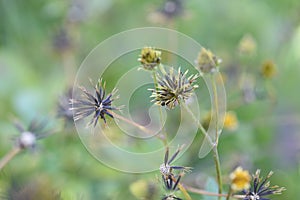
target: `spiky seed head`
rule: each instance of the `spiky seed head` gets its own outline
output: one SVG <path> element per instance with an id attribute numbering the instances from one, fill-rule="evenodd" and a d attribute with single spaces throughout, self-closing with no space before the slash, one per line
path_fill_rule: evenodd
<path id="1" fill-rule="evenodd" d="M 251 200 L 268 199 L 263 197 L 274 194 L 281 194 L 285 189 L 284 187 L 280 187 L 276 185 L 274 186 L 270 186 L 270 181 L 268 180 L 273 174 L 272 170 L 265 178 L 260 177 L 260 170 L 257 170 L 255 174 L 253 176 L 253 180 L 252 187 L 248 191 L 244 191 L 245 195 L 245 196 L 244 200 Z"/>
<path id="2" fill-rule="evenodd" d="M 193 75 L 187 76 L 188 72 L 188 70 L 183 73 L 180 68 L 179 68 L 177 72 L 173 69 L 175 68 L 170 68 L 169 72 L 166 72 L 162 67 L 161 72 L 162 70 L 162 75 L 158 74 L 157 72 L 158 84 L 156 88 L 157 89 L 150 89 L 151 92 L 152 90 L 152 94 L 151 97 L 155 98 L 151 101 L 155 101 L 156 104 L 162 106 L 166 106 L 170 109 L 172 109 L 180 103 L 180 101 L 185 101 L 191 97 L 193 93 L 194 89 L 198 87 L 198 85 L 193 84 L 199 76 L 200 75 Z"/>
<path id="3" fill-rule="evenodd" d="M 75 121 L 80 120 L 87 117 L 91 115 L 93 115 L 92 119 L 88 125 L 94 124 L 94 128 L 97 124 L 99 119 L 103 119 L 104 123 L 106 123 L 106 116 L 110 116 L 112 118 L 114 117 L 110 111 L 113 110 L 117 110 L 121 108 L 112 107 L 112 103 L 115 99 L 113 97 L 117 91 L 115 88 L 111 93 L 106 96 L 105 85 L 105 81 L 103 84 L 102 79 L 99 79 L 92 92 L 88 91 L 85 87 L 80 86 L 79 88 L 81 89 L 82 93 L 81 97 L 77 99 L 72 99 L 71 98 L 70 103 L 72 106 L 71 110 L 74 111 L 74 119 Z M 90 79 L 91 83 L 93 82 Z M 114 97 L 117 98 L 119 97 Z"/>
<path id="4" fill-rule="evenodd" d="M 141 53 L 138 59 L 138 60 L 142 65 L 144 69 L 148 70 L 152 70 L 157 66 L 160 64 L 161 60 L 161 51 L 155 50 L 154 48 L 150 47 L 144 47 L 141 51 Z"/>

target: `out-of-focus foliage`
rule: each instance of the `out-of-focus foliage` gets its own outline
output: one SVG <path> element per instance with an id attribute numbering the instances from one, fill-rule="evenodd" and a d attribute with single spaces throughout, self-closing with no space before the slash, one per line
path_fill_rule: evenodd
<path id="1" fill-rule="evenodd" d="M 272 178 L 272 183 L 288 188 L 282 195 L 271 199 L 297 199 L 297 193 L 300 188 L 300 97 L 299 92 L 300 66 L 300 0 L 229 0 L 225 1 L 219 0 L 204 1 L 192 0 L 182 0 L 179 12 L 166 14 L 163 1 L 117 0 L 86 1 L 82 0 L 56 0 L 40 1 L 0 0 L 0 157 L 11 149 L 13 137 L 18 134 L 12 123 L 12 118 L 16 117 L 28 124 L 31 119 L 44 116 L 50 119 L 49 123 L 58 131 L 46 139 L 41 141 L 34 152 L 24 151 L 10 162 L 0 174 L 0 197 L 7 198 L 21 190 L 30 190 L 30 186 L 37 184 L 48 189 L 34 193 L 47 196 L 51 190 L 59 192 L 54 194 L 64 199 L 135 199 L 133 188 L 139 188 L 135 185 L 139 181 L 157 197 L 164 195 L 161 191 L 162 185 L 155 177 L 155 173 L 139 175 L 125 174 L 111 169 L 95 160 L 85 149 L 81 143 L 71 122 L 64 122 L 55 119 L 59 97 L 72 87 L 76 72 L 83 60 L 96 45 L 113 34 L 132 28 L 148 26 L 159 26 L 175 29 L 193 38 L 222 59 L 220 70 L 223 74 L 227 95 L 228 109 L 235 111 L 239 126 L 233 130 L 224 130 L 220 138 L 220 154 L 225 183 L 229 174 L 236 166 L 241 165 L 254 173 L 257 168 L 261 168 L 264 173 L 274 169 L 275 173 Z M 193 172 L 185 176 L 184 182 L 204 189 L 209 175 L 214 174 L 211 155 L 199 160 L 197 155 L 202 135 L 200 133 L 191 147 L 179 161 L 195 168 Z M 250 55 L 245 55 L 238 51 L 240 40 L 247 34 L 251 35 L 256 43 L 256 51 Z M 262 64 L 270 60 L 276 64 L 276 75 L 268 80 L 261 75 Z M 113 83 L 119 78 L 126 66 L 107 70 L 106 77 Z M 204 82 L 199 81 L 200 89 L 195 93 L 207 101 Z M 132 62 L 133 66 L 137 65 L 138 51 Z M 193 199 L 204 199 L 198 195 L 193 195 Z M 143 92 L 143 96 L 148 99 L 149 93 Z M 138 109 L 144 105 L 134 104 Z M 185 61 L 177 61 L 179 66 Z M 43 190 L 41 186 L 35 190 Z M 108 88 L 114 87 L 108 83 Z"/>

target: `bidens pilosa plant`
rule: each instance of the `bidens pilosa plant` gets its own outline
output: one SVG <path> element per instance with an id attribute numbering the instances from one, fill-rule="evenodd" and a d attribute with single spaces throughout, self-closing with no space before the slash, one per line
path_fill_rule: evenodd
<path id="1" fill-rule="evenodd" d="M 238 167 L 227 176 L 222 175 L 222 171 L 227 171 L 222 169 L 218 147 L 220 132 L 218 125 L 215 128 L 216 137 L 211 137 L 208 132 L 210 122 L 221 120 L 218 114 L 218 97 L 216 89 L 216 79 L 213 78 L 219 71 L 221 60 L 209 50 L 202 48 L 195 60 L 195 67 L 199 72 L 195 74 L 191 74 L 188 70 L 183 70 L 178 66 L 167 67 L 162 60 L 162 51 L 151 47 L 143 47 L 137 60 L 141 63 L 140 69 L 146 70 L 153 79 L 153 88 L 149 88 L 150 93 L 149 100 L 155 104 L 162 114 L 162 109 L 166 109 L 171 112 L 180 106 L 187 111 L 191 120 L 195 123 L 202 135 L 212 147 L 212 151 L 218 192 L 212 192 L 205 189 L 190 186 L 184 179 L 186 174 L 192 172 L 192 167 L 188 167 L 183 165 L 176 165 L 176 159 L 182 151 L 185 144 L 178 144 L 177 150 L 172 154 L 170 154 L 169 137 L 165 128 L 155 137 L 161 141 L 166 152 L 162 157 L 163 163 L 156 167 L 160 173 L 159 178 L 154 186 L 144 181 L 139 181 L 130 186 L 130 190 L 133 196 L 142 199 L 156 199 L 155 192 L 158 185 L 164 192 L 158 195 L 161 200 L 192 200 L 192 195 L 214 196 L 220 200 L 222 199 L 265 200 L 269 199 L 269 195 L 275 195 L 280 194 L 286 189 L 278 186 L 271 186 L 269 179 L 274 172 L 269 173 L 266 178 L 260 178 L 260 169 L 251 177 L 249 171 L 242 168 Z M 69 97 L 69 103 L 64 99 L 59 103 L 58 115 L 68 118 L 72 118 L 76 121 L 83 121 L 88 119 L 87 126 L 94 128 L 102 123 L 108 126 L 108 121 L 116 119 L 121 120 L 152 136 L 152 132 L 146 127 L 135 122 L 118 113 L 122 107 L 113 105 L 114 101 L 119 97 L 116 95 L 117 89 L 113 89 L 110 93 L 106 90 L 105 83 L 100 77 L 95 85 L 91 79 L 92 89 L 89 89 L 83 86 L 78 86 L 80 92 L 80 96 L 73 98 Z M 210 77 L 213 82 L 212 87 L 215 109 L 207 113 L 202 120 L 198 120 L 186 103 L 192 98 L 199 85 L 198 79 L 205 76 Z M 21 134 L 15 141 L 12 151 L 5 156 L 0 162 L 0 170 L 16 155 L 22 150 L 34 148 L 38 139 L 44 138 L 49 135 L 43 131 L 43 126 L 33 121 L 27 130 L 20 125 L 16 125 Z M 236 113 L 232 110 L 226 113 L 224 117 L 224 128 L 234 132 L 238 128 L 239 122 Z M 250 36 L 244 38 L 239 47 L 240 54 L 252 54 L 255 50 L 255 44 Z M 272 78 L 275 74 L 275 66 L 270 60 L 262 64 L 261 75 L 266 79 Z"/>

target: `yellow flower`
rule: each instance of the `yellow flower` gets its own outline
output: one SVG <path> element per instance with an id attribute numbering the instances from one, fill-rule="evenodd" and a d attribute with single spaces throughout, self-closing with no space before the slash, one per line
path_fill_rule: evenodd
<path id="1" fill-rule="evenodd" d="M 161 51 L 155 50 L 154 48 L 150 47 L 144 47 L 141 51 L 141 55 L 139 56 L 138 61 L 143 65 L 144 69 L 149 70 L 153 70 L 156 66 L 160 64 L 161 58 Z"/>
<path id="2" fill-rule="evenodd" d="M 235 112 L 231 111 L 228 111 L 225 116 L 224 123 L 224 128 L 231 130 L 232 130 L 232 131 L 237 129 L 238 127 L 238 120 Z"/>
<path id="3" fill-rule="evenodd" d="M 230 175 L 231 182 L 231 186 L 232 190 L 237 191 L 246 190 L 250 188 L 250 186 L 251 176 L 247 170 L 243 170 L 243 168 L 241 167 L 237 167 Z"/>
<path id="4" fill-rule="evenodd" d="M 244 35 L 242 39 L 240 40 L 239 44 L 238 49 L 241 54 L 250 55 L 254 54 L 256 51 L 256 42 L 253 37 L 249 34 L 245 34 L 247 35 Z"/>
<path id="5" fill-rule="evenodd" d="M 204 48 L 202 48 L 200 52 L 196 61 L 197 66 L 199 70 L 203 73 L 211 73 L 216 71 L 217 70 L 217 66 L 220 64 L 221 60 L 216 57 L 211 51 Z"/>
<path id="6" fill-rule="evenodd" d="M 274 77 L 274 76 L 276 73 L 276 69 L 275 64 L 270 60 L 265 61 L 262 65 L 261 70 L 261 74 L 262 74 L 264 78 L 270 78 Z"/>

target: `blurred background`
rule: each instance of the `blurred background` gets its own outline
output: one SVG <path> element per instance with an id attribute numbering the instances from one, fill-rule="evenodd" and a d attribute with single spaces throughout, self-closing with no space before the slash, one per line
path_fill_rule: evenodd
<path id="1" fill-rule="evenodd" d="M 264 175 L 273 170 L 272 184 L 288 188 L 281 196 L 275 196 L 271 199 L 297 199 L 300 183 L 300 95 L 299 91 L 300 69 L 300 2 L 296 0 L 244 0 L 216 0 L 208 1 L 186 0 L 155 0 L 151 1 L 129 0 L 65 0 L 38 1 L 0 0 L 0 153 L 2 158 L 13 146 L 13 138 L 19 135 L 13 124 L 13 119 L 17 118 L 27 126 L 32 119 L 46 119 L 54 134 L 40 141 L 34 151 L 26 150 L 15 157 L 0 173 L 0 197 L 4 199 L 144 199 L 159 199 L 165 194 L 162 185 L 158 180 L 159 173 L 139 174 L 127 174 L 110 169 L 93 158 L 86 150 L 78 137 L 69 113 L 65 112 L 76 72 L 83 60 L 95 46 L 112 35 L 133 28 L 149 26 L 165 27 L 177 30 L 191 37 L 222 59 L 221 70 L 227 93 L 227 108 L 231 111 L 220 141 L 219 149 L 225 185 L 228 181 L 228 174 L 239 165 L 253 173 L 259 167 Z M 214 173 L 212 154 L 198 160 L 199 141 L 202 137 L 199 132 L 194 143 L 178 162 L 194 168 L 192 173 L 185 176 L 183 182 L 203 189 Z M 121 73 L 118 67 L 113 67 L 105 75 L 112 83 L 107 83 L 110 90 Z M 193 199 L 216 199 L 193 194 Z M 138 50 L 131 66 L 137 66 Z M 207 99 L 200 91 L 196 94 L 201 98 Z M 134 104 L 139 110 L 139 103 L 137 99 Z M 150 96 L 142 90 L 140 95 Z M 200 89 L 205 87 L 199 80 Z M 185 62 L 178 60 L 178 66 Z M 204 115 L 203 122 L 207 122 Z M 167 56 L 164 62 L 168 62 Z"/>

